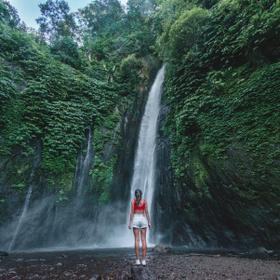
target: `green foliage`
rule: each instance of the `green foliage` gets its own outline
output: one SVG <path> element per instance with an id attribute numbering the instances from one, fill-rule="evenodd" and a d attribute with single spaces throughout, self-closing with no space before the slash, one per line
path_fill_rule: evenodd
<path id="1" fill-rule="evenodd" d="M 119 30 L 122 18 L 124 16 L 124 12 L 121 7 L 120 2 L 116 0 L 98 0 L 94 1 L 84 8 L 79 10 L 79 14 L 78 16 L 83 32 L 87 32 L 94 36 L 98 36 L 105 33 L 112 36 L 115 32 L 121 32 Z"/>
<path id="2" fill-rule="evenodd" d="M 183 161 L 181 151 L 188 147 L 187 150 L 191 150 L 194 145 L 199 141 L 203 143 L 202 147 L 202 151 L 205 156 L 217 159 L 222 159 L 229 147 L 240 144 L 255 162 L 255 169 L 259 171 L 258 175 L 270 176 L 271 171 L 276 175 L 277 169 L 273 167 L 273 163 L 280 155 L 278 149 L 272 148 L 279 140 L 279 131 L 277 125 L 280 119 L 279 111 L 276 107 L 278 93 L 278 80 L 274 78 L 279 74 L 279 64 L 270 65 L 254 72 L 245 79 L 243 75 L 240 76 L 240 69 L 216 72 L 218 71 L 211 72 L 205 77 L 205 81 L 195 92 L 191 93 L 181 101 L 181 106 L 174 112 L 176 117 L 176 134 L 171 137 L 174 142 L 176 154 L 179 158 L 176 162 L 176 166 L 181 161 L 188 162 L 189 153 Z M 175 117 L 170 115 L 171 119 L 168 125 L 175 126 L 171 121 Z M 189 142 L 182 141 L 182 137 L 190 138 Z M 191 79 L 185 81 L 190 84 Z M 266 173 L 269 166 L 270 173 Z M 181 165 L 177 167 L 182 169 Z"/>
<path id="3" fill-rule="evenodd" d="M 95 158 L 94 167 L 91 172 L 93 180 L 94 194 L 95 192 L 96 197 L 100 203 L 105 204 L 110 201 L 110 196 L 109 192 L 112 182 L 113 174 L 113 170 L 116 160 L 116 156 L 114 153 L 115 148 L 118 143 L 119 139 L 119 135 L 120 113 L 116 107 L 113 111 L 104 118 L 103 125 L 98 129 L 95 132 L 94 150 L 96 155 Z"/>
<path id="4" fill-rule="evenodd" d="M 280 9 L 275 0 L 270 2 L 269 6 L 258 2 L 242 1 L 220 1 L 219 4 L 213 7 L 211 19 L 208 23 L 205 33 L 206 37 L 204 44 L 204 49 L 207 50 L 204 55 L 207 62 L 218 64 L 231 63 L 244 63 L 247 59 L 252 63 L 262 64 L 264 60 L 270 60 L 279 56 L 278 46 L 279 42 L 274 39 L 278 37 L 279 31 L 279 23 Z"/>
<path id="5" fill-rule="evenodd" d="M 198 193 L 196 199 L 203 197 L 207 199 L 211 197 L 207 186 L 208 182 L 209 166 L 214 170 L 218 168 L 220 173 L 233 177 L 232 172 L 238 173 L 239 179 L 246 187 L 240 187 L 234 184 L 227 190 L 223 190 L 225 197 L 227 192 L 237 197 L 242 201 L 254 201 L 267 200 L 273 204 L 278 193 L 277 182 L 279 178 L 279 170 L 277 166 L 280 156 L 279 144 L 280 140 L 279 124 L 280 119 L 279 108 L 277 101 L 279 94 L 279 51 L 279 22 L 280 18 L 279 7 L 275 1 L 254 2 L 248 1 L 229 0 L 219 2 L 207 11 L 200 8 L 193 8 L 179 13 L 174 11 L 175 18 L 163 30 L 160 40 L 164 38 L 169 41 L 160 44 L 165 48 L 160 52 L 169 62 L 167 69 L 165 85 L 165 102 L 171 107 L 165 128 L 165 134 L 170 138 L 172 146 L 171 158 L 177 186 L 182 184 L 190 173 L 196 187 L 203 189 L 193 191 Z M 202 15 L 200 24 L 188 26 L 188 20 L 193 11 L 197 11 L 193 15 Z M 267 186 L 267 193 L 263 194 L 260 188 L 265 182 Z"/>
<path id="6" fill-rule="evenodd" d="M 195 49 L 197 48 L 197 44 L 201 38 L 203 31 L 203 25 L 207 22 L 208 18 L 208 14 L 207 10 L 200 8 L 195 7 L 182 13 L 179 17 L 170 27 L 166 34 L 161 39 L 160 45 L 163 46 L 167 53 L 165 54 L 169 57 L 181 59 L 183 54 L 187 53 L 191 48 Z"/>
<path id="7" fill-rule="evenodd" d="M 67 36 L 74 37 L 77 27 L 75 22 L 74 15 L 70 11 L 68 4 L 65 0 L 47 0 L 46 3 L 40 3 L 39 6 L 41 12 L 41 16 L 36 20 L 40 27 L 40 33 L 48 40 L 52 41 L 62 36 L 62 37 Z"/>
<path id="8" fill-rule="evenodd" d="M 111 64 L 119 65 L 119 60 L 133 53 L 139 56 L 144 56 L 150 54 L 155 40 L 156 34 L 150 31 L 150 20 L 151 16 L 149 12 L 142 14 L 139 10 L 140 8 L 137 1 L 130 3 L 126 14 L 122 9 L 118 0 L 98 0 L 100 1 L 95 1 L 79 11 L 78 17 L 81 24 L 82 37 L 84 38 L 84 44 L 83 48 L 90 59 L 105 62 L 106 60 L 106 65 Z M 149 11 L 149 7 L 145 7 L 145 11 Z M 137 13 L 137 16 L 132 16 L 133 13 Z M 146 3 L 150 3 L 150 1 L 145 1 Z"/>
<path id="9" fill-rule="evenodd" d="M 9 2 L 2 0 L 0 0 L 0 22 L 5 23 L 12 27 L 19 27 L 21 22 L 20 23 L 20 19 L 16 10 Z"/>
<path id="10" fill-rule="evenodd" d="M 128 88 L 133 90 L 134 91 L 138 89 L 134 86 L 138 85 L 137 81 L 138 81 L 143 67 L 142 62 L 139 58 L 136 58 L 135 54 L 132 54 L 125 58 L 121 61 L 120 70 L 120 76 Z"/>
<path id="11" fill-rule="evenodd" d="M 0 110 L 2 117 L 0 123 L 1 130 L 0 137 L 0 158 L 8 161 L 7 170 L 10 183 L 17 192 L 25 191 L 31 166 L 24 164 L 34 157 L 34 141 L 39 138 L 42 143 L 42 161 L 40 167 L 40 175 L 45 187 L 57 192 L 57 203 L 65 203 L 71 194 L 71 189 L 76 163 L 76 158 L 82 144 L 85 140 L 84 131 L 90 124 L 94 131 L 94 164 L 91 173 L 94 184 L 91 191 L 100 203 L 106 203 L 110 200 L 109 192 L 116 156 L 113 152 L 117 144 L 119 124 L 122 115 L 133 101 L 137 93 L 147 85 L 149 74 L 149 61 L 154 62 L 148 55 L 156 35 L 151 33 L 148 26 L 147 14 L 141 15 L 141 19 L 131 18 L 122 9 L 118 1 L 113 0 L 92 2 L 77 14 L 81 40 L 78 45 L 73 34 L 77 27 L 66 1 L 48 1 L 40 6 L 42 16 L 38 20 L 44 41 L 35 35 L 15 29 L 7 20 L 0 22 L 0 71 L 1 75 L 0 86 Z M 28 167 L 22 172 L 18 172 L 23 166 Z M 13 160 L 15 169 L 10 168 Z"/>
<path id="12" fill-rule="evenodd" d="M 2 25 L 2 32 L 0 37 L 1 45 L 1 69 L 0 98 L 2 115 L 1 122 L 2 129 L 1 138 L 1 155 L 11 154 L 16 146 L 22 147 L 23 150 L 27 150 L 32 139 L 41 138 L 43 142 L 43 167 L 46 172 L 61 174 L 68 171 L 72 172 L 74 168 L 76 155 L 83 139 L 83 131 L 88 124 L 93 122 L 98 125 L 101 120 L 101 116 L 114 104 L 114 92 L 101 83 L 69 67 L 55 61 L 46 47 L 37 44 L 32 37 L 20 31 L 14 30 Z M 20 43 L 21 47 L 17 48 Z"/>
<path id="13" fill-rule="evenodd" d="M 78 46 L 71 37 L 67 36 L 56 39 L 52 44 L 51 47 L 51 51 L 55 56 L 59 60 L 62 62 L 71 66 L 78 69 L 81 65 L 81 61 L 80 54 L 78 48 Z"/>

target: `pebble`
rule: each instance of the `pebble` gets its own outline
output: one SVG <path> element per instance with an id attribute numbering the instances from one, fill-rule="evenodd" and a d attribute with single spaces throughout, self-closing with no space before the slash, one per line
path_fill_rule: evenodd
<path id="1" fill-rule="evenodd" d="M 82 268 L 86 268 L 88 266 L 85 264 L 78 264 L 77 267 Z"/>
<path id="2" fill-rule="evenodd" d="M 102 279 L 100 275 L 96 274 L 94 275 L 89 279 L 92 280 L 101 280 Z"/>
<path id="3" fill-rule="evenodd" d="M 18 274 L 14 271 L 9 271 L 8 274 L 10 276 Z"/>
<path id="4" fill-rule="evenodd" d="M 69 276 L 72 275 L 72 273 L 67 271 L 65 271 L 64 274 L 67 278 Z"/>
<path id="5" fill-rule="evenodd" d="M 225 257 L 219 254 L 207 255 L 200 254 L 196 255 L 187 254 L 181 255 L 154 253 L 148 256 L 148 263 L 146 267 L 138 267 L 134 266 L 134 255 L 122 258 L 107 255 L 93 258 L 93 255 L 87 257 L 78 251 L 81 257 L 77 258 L 76 256 L 68 255 L 66 259 L 60 260 L 62 253 L 54 254 L 53 256 L 36 254 L 27 256 L 29 261 L 33 259 L 40 262 L 20 262 L 20 258 L 26 259 L 21 255 L 12 259 L 7 258 L 3 261 L 5 266 L 0 268 L 0 279 L 19 280 L 32 280 L 65 279 L 74 280 L 78 279 L 85 280 L 107 280 L 117 279 L 122 280 L 137 279 L 141 280 L 145 279 L 154 280 L 154 279 L 183 280 L 189 279 L 194 280 L 202 279 L 206 280 L 233 280 L 237 279 L 242 280 L 246 280 L 250 279 L 259 280 L 269 279 L 280 280 L 280 271 L 279 260 L 268 260 L 250 259 L 234 257 Z M 132 266 L 135 275 L 129 270 Z M 136 275 L 137 278 L 131 278 Z"/>
<path id="6" fill-rule="evenodd" d="M 126 271 L 122 271 L 119 276 L 119 279 L 123 280 L 130 279 L 131 279 L 131 275 Z"/>
<path id="7" fill-rule="evenodd" d="M 27 279 L 30 280 L 36 280 L 41 279 L 40 275 L 39 274 L 35 274 L 31 276 Z"/>
<path id="8" fill-rule="evenodd" d="M 21 277 L 16 275 L 17 276 L 13 276 L 12 278 L 9 279 L 12 280 L 21 280 L 22 278 Z"/>

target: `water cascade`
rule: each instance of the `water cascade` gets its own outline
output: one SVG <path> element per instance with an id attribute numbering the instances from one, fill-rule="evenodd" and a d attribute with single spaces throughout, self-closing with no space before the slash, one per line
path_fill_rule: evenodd
<path id="1" fill-rule="evenodd" d="M 32 169 L 30 174 L 28 183 L 29 185 L 22 210 L 17 223 L 16 226 L 13 236 L 8 248 L 8 251 L 11 251 L 13 249 L 17 239 L 17 237 L 20 231 L 25 220 L 26 216 L 28 210 L 33 189 L 33 186 L 32 186 L 36 170 L 37 170 L 41 161 L 41 144 L 42 143 L 38 142 L 35 150 L 35 154 L 34 159 L 32 165 Z"/>
<path id="2" fill-rule="evenodd" d="M 137 187 L 143 190 L 143 196 L 147 201 L 151 217 L 155 181 L 155 173 L 156 155 L 155 151 L 157 131 L 157 123 L 160 107 L 160 99 L 162 90 L 162 86 L 164 78 L 164 66 L 159 70 L 148 96 L 140 126 L 136 155 L 134 163 L 133 175 L 130 187 L 131 194 L 130 199 L 134 198 L 134 192 Z M 133 233 L 127 229 L 130 209 L 130 201 L 128 201 L 126 213 L 123 212 L 122 207 L 118 207 L 118 205 L 114 205 L 112 209 L 110 208 L 103 212 L 99 218 L 98 227 L 99 236 L 105 237 L 104 244 L 107 247 L 131 247 L 134 243 Z M 124 222 L 122 218 L 124 214 L 125 214 L 127 220 Z M 110 234 L 106 234 L 107 231 Z"/>
<path id="3" fill-rule="evenodd" d="M 164 78 L 164 67 L 163 65 L 157 74 L 156 78 L 149 93 L 147 102 L 145 108 L 144 114 L 142 118 L 141 123 L 136 156 L 134 164 L 134 169 L 131 187 L 131 200 L 134 196 L 135 189 L 140 188 L 143 192 L 143 197 L 147 200 L 150 216 L 152 216 L 152 208 L 155 183 L 156 154 L 155 151 L 156 146 L 157 124 L 160 108 L 160 104 L 162 89 Z"/>
<path id="4" fill-rule="evenodd" d="M 23 206 L 21 214 L 19 218 L 18 223 L 16 227 L 16 229 L 13 235 L 13 237 L 9 246 L 9 249 L 7 250 L 11 251 L 13 248 L 17 238 L 18 234 L 25 219 L 26 215 L 29 205 L 30 200 L 32 193 L 32 186 L 33 185 L 29 186 L 26 197 L 25 196 L 24 206 Z"/>
<path id="5" fill-rule="evenodd" d="M 77 196 L 78 198 L 81 197 L 84 191 L 84 188 L 86 181 L 92 162 L 93 154 L 93 150 L 92 141 L 93 135 L 91 127 L 88 128 L 87 143 L 87 147 L 86 154 L 83 160 L 82 155 L 79 161 L 80 163 L 80 172 L 77 173 L 79 174 L 76 174 L 77 186 Z"/>

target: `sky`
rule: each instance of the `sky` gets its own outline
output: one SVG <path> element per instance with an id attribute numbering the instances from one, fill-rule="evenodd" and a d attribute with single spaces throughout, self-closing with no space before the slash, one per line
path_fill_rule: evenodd
<path id="1" fill-rule="evenodd" d="M 38 5 L 40 3 L 46 2 L 46 0 L 8 0 L 17 10 L 20 17 L 26 24 L 29 27 L 38 28 L 38 26 L 35 20 L 37 18 L 40 16 L 40 11 Z M 93 0 L 69 0 L 67 1 L 72 12 L 77 11 L 77 9 L 81 8 L 85 6 Z M 120 1 L 124 4 L 127 0 L 122 0 Z"/>

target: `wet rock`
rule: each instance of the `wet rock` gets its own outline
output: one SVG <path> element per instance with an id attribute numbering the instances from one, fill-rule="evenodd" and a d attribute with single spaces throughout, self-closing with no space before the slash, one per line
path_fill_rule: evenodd
<path id="1" fill-rule="evenodd" d="M 23 279 L 19 276 L 16 275 L 11 278 L 9 279 L 12 280 L 19 280 Z"/>
<path id="2" fill-rule="evenodd" d="M 40 280 L 49 280 L 49 276 L 47 275 L 40 275 Z"/>
<path id="3" fill-rule="evenodd" d="M 94 276 L 93 274 L 89 280 L 101 280 L 102 279 L 100 275 L 96 274 L 94 274 Z"/>
<path id="4" fill-rule="evenodd" d="M 6 274 L 6 270 L 5 269 L 1 269 L 0 267 L 0 279 L 5 279 L 4 276 L 8 275 Z"/>
<path id="5" fill-rule="evenodd" d="M 131 269 L 131 275 L 132 279 L 137 280 L 151 280 L 156 279 L 152 274 L 147 267 L 137 266 L 132 266 Z"/>
<path id="6" fill-rule="evenodd" d="M 131 278 L 131 276 L 129 272 L 125 271 L 121 271 L 116 277 L 116 279 L 121 280 L 130 280 Z"/>
<path id="7" fill-rule="evenodd" d="M 8 256 L 9 255 L 8 252 L 4 251 L 0 251 L 0 256 Z"/>
<path id="8" fill-rule="evenodd" d="M 35 274 L 31 276 L 27 279 L 30 280 L 39 280 L 40 279 L 41 280 L 42 279 L 39 274 Z"/>
<path id="9" fill-rule="evenodd" d="M 264 247 L 258 247 L 249 251 L 250 254 L 272 254 L 273 252 L 273 250 L 269 250 Z"/>
<path id="10" fill-rule="evenodd" d="M 80 268 L 86 268 L 88 266 L 85 264 L 78 264 L 77 267 Z"/>
<path id="11" fill-rule="evenodd" d="M 72 275 L 72 273 L 67 271 L 65 271 L 64 274 L 64 276 L 68 277 Z"/>
<path id="12" fill-rule="evenodd" d="M 159 253 L 166 253 L 170 251 L 170 248 L 167 246 L 160 244 L 158 245 L 156 245 L 153 249 L 154 252 Z"/>
<path id="13" fill-rule="evenodd" d="M 15 275 L 16 273 L 15 268 L 10 268 L 8 272 L 9 275 Z"/>

